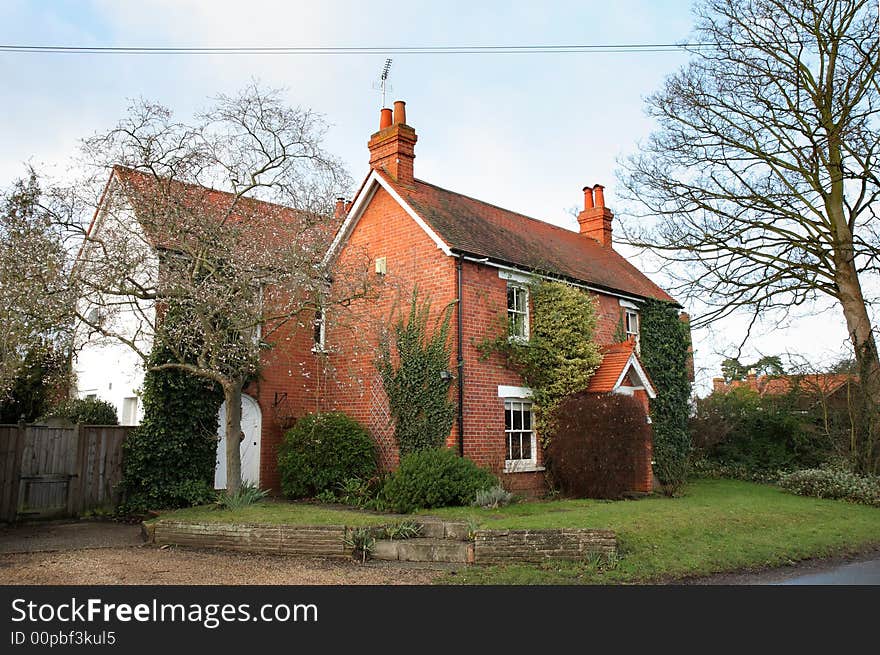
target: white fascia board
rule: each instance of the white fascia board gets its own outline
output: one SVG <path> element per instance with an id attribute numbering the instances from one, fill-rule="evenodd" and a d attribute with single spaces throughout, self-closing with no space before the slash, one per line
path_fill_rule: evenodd
<path id="1" fill-rule="evenodd" d="M 645 390 L 651 399 L 656 398 L 656 392 L 635 354 L 632 354 L 627 362 L 614 386 L 613 391 L 621 387 L 623 381 L 630 370 L 635 371 L 641 385 Z"/>
<path id="2" fill-rule="evenodd" d="M 635 303 L 644 301 L 644 299 L 614 291 L 606 289 L 603 289 L 582 283 L 538 273 L 496 262 L 488 258 L 477 258 L 463 254 L 462 258 L 467 261 L 496 268 L 500 271 L 507 271 L 513 274 L 521 275 L 525 279 L 530 281 L 537 277 L 544 280 L 555 281 L 562 281 L 572 286 L 588 290 L 595 293 L 626 300 Z"/>
<path id="3" fill-rule="evenodd" d="M 525 387 L 503 385 L 499 385 L 497 389 L 498 397 L 501 398 L 530 398 L 534 395 L 532 389 Z"/>
<path id="4" fill-rule="evenodd" d="M 535 276 L 499 268 L 498 271 L 499 278 L 506 280 L 525 284 L 529 284 L 534 280 Z"/>
<path id="5" fill-rule="evenodd" d="M 379 186 L 386 190 L 391 196 L 417 224 L 445 255 L 453 256 L 450 248 L 394 189 L 373 169 L 368 177 L 362 192 L 355 201 L 348 216 L 341 227 L 328 252 L 324 259 L 324 264 L 332 257 L 354 228 Z"/>

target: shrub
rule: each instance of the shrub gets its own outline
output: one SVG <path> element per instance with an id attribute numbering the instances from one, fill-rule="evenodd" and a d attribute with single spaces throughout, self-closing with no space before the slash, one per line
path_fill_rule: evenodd
<path id="1" fill-rule="evenodd" d="M 778 484 L 785 490 L 798 495 L 832 499 L 840 499 L 855 503 L 880 506 L 880 476 L 866 475 L 860 475 L 843 469 L 831 468 L 811 468 L 797 471 L 781 476 Z"/>
<path id="2" fill-rule="evenodd" d="M 99 425 L 118 425 L 118 418 L 114 406 L 108 402 L 93 398 L 85 398 L 81 399 L 69 399 L 57 405 L 48 412 L 44 418 L 53 418 L 62 419 L 74 424 Z"/>
<path id="3" fill-rule="evenodd" d="M 146 371 L 143 396 L 144 421 L 130 432 L 123 445 L 123 473 L 121 485 L 124 499 L 118 511 L 123 514 L 139 514 L 152 509 L 170 509 L 208 503 L 216 499 L 213 484 L 217 460 L 218 412 L 224 396 L 220 387 L 215 383 L 179 370 Z M 160 365 L 169 361 L 171 355 L 161 342 L 157 341 L 150 356 L 149 365 Z M 176 320 L 170 311 L 165 321 Z"/>
<path id="4" fill-rule="evenodd" d="M 691 463 L 690 476 L 697 478 L 710 478 L 733 479 L 761 483 L 777 483 L 780 477 L 790 471 L 782 470 L 757 469 L 738 463 L 727 463 L 705 458 L 698 458 Z"/>
<path id="5" fill-rule="evenodd" d="M 491 488 L 477 491 L 475 499 L 471 505 L 488 509 L 496 508 L 506 506 L 513 502 L 514 494 L 505 490 L 500 484 Z"/>
<path id="6" fill-rule="evenodd" d="M 583 393 L 570 397 L 561 403 L 555 415 L 556 430 L 547 452 L 547 463 L 553 485 L 565 496 L 617 499 L 636 489 L 648 466 L 647 457 L 651 433 L 643 404 L 634 397 L 617 394 L 601 394 Z"/>
<path id="7" fill-rule="evenodd" d="M 260 501 L 268 495 L 268 490 L 262 490 L 256 485 L 248 481 L 243 481 L 237 492 L 233 494 L 226 492 L 219 493 L 215 504 L 224 509 L 234 510 L 254 504 Z"/>
<path id="8" fill-rule="evenodd" d="M 353 478 L 369 478 L 375 475 L 377 470 L 375 451 L 372 440 L 366 430 L 354 420 L 342 413 L 321 413 L 308 415 L 298 420 L 295 426 L 287 432 L 279 450 L 278 465 L 283 493 L 290 498 L 312 497 L 327 490 L 336 491 L 343 481 Z"/>
<path id="9" fill-rule="evenodd" d="M 772 477 L 779 470 L 792 470 L 800 468 L 812 468 L 824 462 L 830 454 L 830 441 L 810 423 L 810 415 L 797 411 L 802 404 L 796 395 L 777 397 L 762 396 L 749 388 L 736 388 L 725 393 L 716 391 L 706 398 L 698 400 L 695 414 L 690 423 L 697 455 L 711 462 L 743 472 L 754 479 Z"/>
<path id="10" fill-rule="evenodd" d="M 680 319 L 672 305 L 661 301 L 648 299 L 640 309 L 641 359 L 658 395 L 650 401 L 650 410 L 653 423 L 653 443 L 654 471 L 665 493 L 671 495 L 677 492 L 686 480 L 692 444 L 688 424 L 691 388 L 689 368 L 689 357 L 690 335 L 688 325 Z"/>
<path id="11" fill-rule="evenodd" d="M 497 478 L 487 470 L 479 468 L 473 461 L 455 454 L 452 450 L 443 448 L 416 452 L 402 457 L 399 468 L 387 479 L 381 495 L 391 509 L 405 513 L 421 508 L 470 505 L 478 491 L 488 489 L 498 484 Z"/>

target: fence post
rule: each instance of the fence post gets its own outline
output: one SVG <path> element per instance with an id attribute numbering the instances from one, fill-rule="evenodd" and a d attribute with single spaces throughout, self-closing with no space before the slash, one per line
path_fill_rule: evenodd
<path id="1" fill-rule="evenodd" d="M 18 515 L 21 498 L 21 490 L 22 484 L 21 477 L 21 473 L 23 462 L 24 449 L 26 441 L 28 428 L 24 420 L 20 420 L 17 426 L 17 438 L 13 455 L 14 469 L 11 493 L 9 513 L 9 521 L 15 521 Z"/>
<path id="2" fill-rule="evenodd" d="M 77 423 L 73 429 L 74 450 L 75 456 L 74 460 L 73 475 L 70 479 L 68 485 L 67 512 L 68 516 L 77 516 L 82 512 L 83 496 L 83 491 L 85 475 L 85 459 L 85 447 L 81 424 Z"/>

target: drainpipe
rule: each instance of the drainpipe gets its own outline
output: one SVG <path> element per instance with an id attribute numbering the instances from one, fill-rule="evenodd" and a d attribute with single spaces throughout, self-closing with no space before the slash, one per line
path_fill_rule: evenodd
<path id="1" fill-rule="evenodd" d="M 462 298 L 462 280 L 463 254 L 459 254 L 457 260 L 456 266 L 457 272 L 457 297 L 458 301 L 457 314 L 457 368 L 458 390 L 458 407 L 457 418 L 459 455 L 464 457 L 464 420 L 463 411 L 464 389 L 463 333 Z"/>

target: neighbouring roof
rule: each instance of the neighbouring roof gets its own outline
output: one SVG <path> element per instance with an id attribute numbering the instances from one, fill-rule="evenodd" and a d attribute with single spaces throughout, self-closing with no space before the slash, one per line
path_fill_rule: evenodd
<path id="1" fill-rule="evenodd" d="M 640 385 L 646 389 L 652 398 L 655 394 L 653 384 L 641 364 L 635 351 L 635 343 L 632 339 L 621 343 L 603 346 L 603 361 L 592 377 L 587 391 L 594 393 L 610 393 L 619 387 L 626 374 L 635 375 L 640 379 Z"/>
<path id="2" fill-rule="evenodd" d="M 614 250 L 578 233 L 416 179 L 413 185 L 401 185 L 384 172 L 376 171 L 382 178 L 438 235 L 452 250 L 533 271 L 555 275 L 607 289 L 645 298 L 654 298 L 671 302 L 677 302 Z"/>
<path id="3" fill-rule="evenodd" d="M 835 393 L 848 383 L 855 381 L 855 376 L 848 374 L 830 374 L 813 373 L 809 374 L 787 375 L 765 375 L 761 376 L 751 375 L 745 380 L 734 380 L 729 383 L 725 383 L 722 378 L 714 378 L 714 391 L 725 392 L 740 388 L 748 388 L 762 395 L 784 395 L 790 393 L 794 388 L 813 393 L 818 392 L 826 396 Z"/>
<path id="4" fill-rule="evenodd" d="M 133 206 L 136 214 L 149 210 L 159 216 L 166 214 L 173 216 L 177 206 L 192 214 L 191 219 L 226 220 L 231 223 L 258 219 L 261 226 L 268 228 L 279 223 L 308 229 L 310 236 L 320 238 L 316 232 L 322 233 L 327 241 L 338 229 L 340 220 L 335 218 L 329 222 L 322 216 L 319 221 L 305 212 L 283 205 L 256 199 L 191 183 L 165 178 L 117 164 L 112 170 Z M 157 245 L 167 246 L 167 237 L 161 238 L 151 234 L 149 238 Z M 156 223 L 164 226 L 164 221 L 160 219 Z"/>

